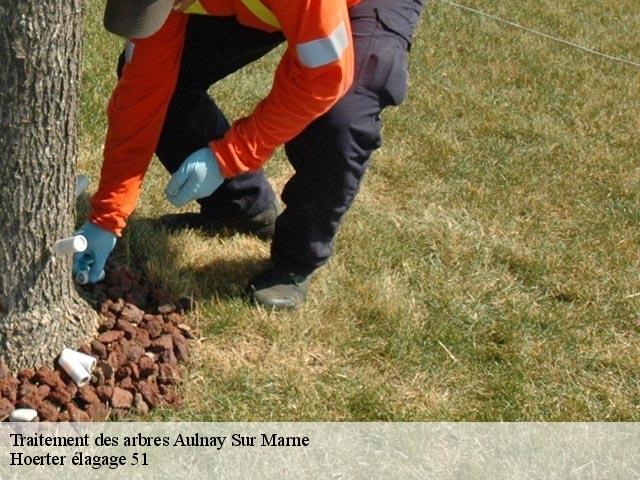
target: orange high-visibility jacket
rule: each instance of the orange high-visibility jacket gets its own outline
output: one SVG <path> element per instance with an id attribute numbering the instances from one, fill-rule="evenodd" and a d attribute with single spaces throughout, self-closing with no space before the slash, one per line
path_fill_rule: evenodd
<path id="1" fill-rule="evenodd" d="M 223 138 L 209 143 L 226 178 L 259 169 L 277 147 L 293 138 L 314 120 L 330 109 L 353 83 L 354 58 L 348 9 L 361 0 L 183 0 L 178 10 L 174 11 L 160 30 L 149 38 L 131 40 L 127 50 L 128 61 L 107 106 L 109 125 L 104 148 L 104 159 L 99 187 L 91 202 L 90 221 L 120 236 L 138 200 L 142 181 L 158 142 L 168 106 L 176 84 L 189 14 L 234 15 L 241 24 L 271 32 L 281 30 L 286 39 L 287 48 L 277 68 L 271 92 L 254 109 L 250 115 L 235 122 Z"/>

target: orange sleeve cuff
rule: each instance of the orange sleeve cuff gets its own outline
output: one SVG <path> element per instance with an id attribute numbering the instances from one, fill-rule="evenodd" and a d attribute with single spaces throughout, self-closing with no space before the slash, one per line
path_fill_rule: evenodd
<path id="1" fill-rule="evenodd" d="M 226 136 L 222 139 L 213 141 L 209 143 L 209 146 L 213 152 L 217 161 L 222 174 L 225 178 L 229 178 L 260 168 L 263 162 L 252 169 L 252 168 L 241 160 L 242 156 Z"/>
<path id="2" fill-rule="evenodd" d="M 101 214 L 93 210 L 88 219 L 92 223 L 112 233 L 118 237 L 121 237 L 124 228 L 126 224 L 126 220 L 116 213 L 106 214 Z"/>

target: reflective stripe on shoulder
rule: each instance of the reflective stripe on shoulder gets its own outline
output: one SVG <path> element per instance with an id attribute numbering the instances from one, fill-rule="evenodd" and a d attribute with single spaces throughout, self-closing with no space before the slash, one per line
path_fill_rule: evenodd
<path id="1" fill-rule="evenodd" d="M 345 24 L 343 22 L 327 37 L 299 44 L 296 47 L 297 54 L 302 64 L 309 68 L 317 68 L 334 62 L 340 59 L 344 50 L 348 47 L 349 41 Z"/>
<path id="2" fill-rule="evenodd" d="M 135 48 L 135 44 L 130 41 L 127 40 L 125 46 L 125 61 L 128 65 L 132 61 Z"/>
<path id="3" fill-rule="evenodd" d="M 272 11 L 267 8 L 260 0 L 241 0 L 242 4 L 244 4 L 247 9 L 260 20 L 268 25 L 279 29 L 281 28 L 278 20 Z"/>
<path id="4" fill-rule="evenodd" d="M 208 15 L 208 13 L 202 5 L 199 0 L 183 0 L 175 6 L 173 10 L 179 10 L 186 14 L 191 14 Z"/>

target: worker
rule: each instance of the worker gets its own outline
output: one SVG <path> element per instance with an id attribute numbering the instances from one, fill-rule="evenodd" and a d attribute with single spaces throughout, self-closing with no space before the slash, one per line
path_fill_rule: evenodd
<path id="1" fill-rule="evenodd" d="M 119 79 L 108 104 L 108 123 L 99 188 L 92 198 L 89 219 L 78 231 L 88 239 L 88 249 L 74 258 L 74 272 L 88 271 L 90 283 L 102 279 L 104 266 L 137 203 L 143 178 L 154 152 L 171 175 L 164 196 L 176 208 L 197 200 L 200 212 L 164 215 L 161 222 L 171 229 L 200 228 L 214 233 L 223 228 L 271 239 L 271 265 L 250 282 L 249 293 L 255 303 L 271 308 L 296 308 L 304 302 L 313 273 L 330 258 L 340 223 L 353 201 L 372 154 L 381 144 L 381 111 L 387 106 L 400 104 L 407 93 L 407 55 L 424 0 L 107 0 L 104 21 L 106 29 L 128 39 L 118 63 Z M 266 54 L 285 41 L 286 47 L 277 67 L 269 94 L 246 116 L 230 123 L 207 91 L 213 84 Z M 283 210 L 262 170 L 263 164 L 281 144 L 295 172 L 282 191 Z"/>

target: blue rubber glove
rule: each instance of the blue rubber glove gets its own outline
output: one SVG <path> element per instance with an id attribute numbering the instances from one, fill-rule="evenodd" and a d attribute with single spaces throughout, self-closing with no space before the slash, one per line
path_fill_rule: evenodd
<path id="1" fill-rule="evenodd" d="M 172 176 L 166 188 L 165 193 L 167 200 L 176 207 L 182 207 L 191 201 L 206 197 L 210 195 L 223 183 L 224 179 L 212 150 L 209 148 L 202 148 L 189 155 L 178 169 Z"/>
<path id="2" fill-rule="evenodd" d="M 74 235 L 83 235 L 87 241 L 87 248 L 84 252 L 74 254 L 73 263 L 73 273 L 75 277 L 84 272 L 88 272 L 88 281 L 91 283 L 96 283 L 104 278 L 104 268 L 108 258 L 115 246 L 116 242 L 116 236 L 112 233 L 90 222 L 85 223 Z"/>

